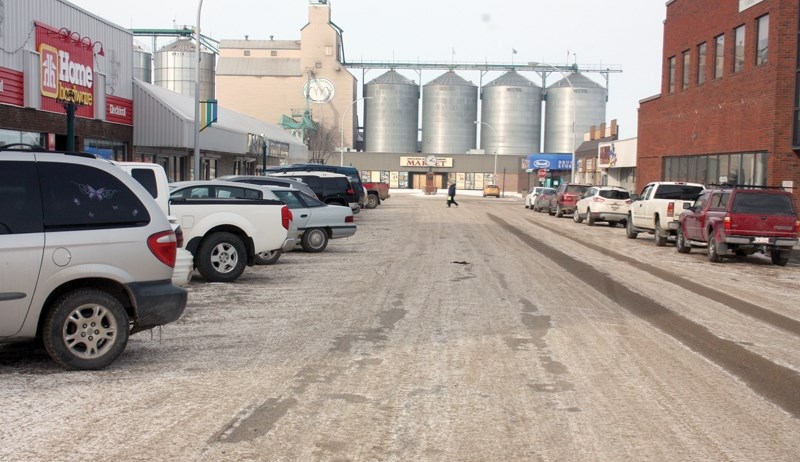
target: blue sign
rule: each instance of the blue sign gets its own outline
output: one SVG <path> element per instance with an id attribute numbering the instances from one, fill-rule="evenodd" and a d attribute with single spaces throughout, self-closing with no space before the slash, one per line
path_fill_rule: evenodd
<path id="1" fill-rule="evenodd" d="M 540 169 L 555 170 L 572 170 L 572 154 L 552 153 L 540 153 L 538 154 L 532 154 L 527 156 L 528 170 L 536 170 Z"/>

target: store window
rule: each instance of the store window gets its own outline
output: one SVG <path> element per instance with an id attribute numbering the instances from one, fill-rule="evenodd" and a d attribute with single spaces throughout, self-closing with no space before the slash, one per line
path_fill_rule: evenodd
<path id="1" fill-rule="evenodd" d="M 46 137 L 43 133 L 28 132 L 0 129 L 0 146 L 11 144 L 21 143 L 46 147 L 45 142 Z"/>
<path id="2" fill-rule="evenodd" d="M 720 184 L 733 184 L 753 186 L 762 186 L 767 184 L 767 153 L 739 153 L 727 155 L 693 156 L 677 156 L 664 159 L 664 181 L 681 181 L 702 183 L 706 186 Z"/>
<path id="3" fill-rule="evenodd" d="M 84 142 L 84 151 L 94 154 L 105 159 L 120 161 L 128 161 L 126 143 L 117 141 L 92 139 L 88 138 Z"/>
<path id="4" fill-rule="evenodd" d="M 705 42 L 697 46 L 697 84 L 700 85 L 704 83 L 705 79 L 706 69 L 707 49 L 707 45 Z"/>
<path id="5" fill-rule="evenodd" d="M 669 94 L 673 94 L 675 90 L 676 65 L 676 59 L 674 56 L 669 58 L 668 63 L 668 73 L 669 71 L 668 80 L 668 90 Z"/>
<path id="6" fill-rule="evenodd" d="M 745 39 L 745 26 L 743 25 L 738 27 L 734 31 L 734 55 L 733 72 L 737 73 L 742 71 L 744 67 Z"/>
<path id="7" fill-rule="evenodd" d="M 757 19 L 757 28 L 756 65 L 761 65 L 767 62 L 768 53 L 769 31 L 769 15 L 765 15 Z"/>
<path id="8" fill-rule="evenodd" d="M 724 35 L 720 35 L 715 38 L 715 56 L 714 79 L 720 78 L 723 76 L 724 62 L 724 57 L 725 39 Z"/>
<path id="9" fill-rule="evenodd" d="M 687 50 L 682 53 L 683 62 L 682 63 L 682 90 L 685 90 L 689 88 L 690 74 L 690 51 Z"/>

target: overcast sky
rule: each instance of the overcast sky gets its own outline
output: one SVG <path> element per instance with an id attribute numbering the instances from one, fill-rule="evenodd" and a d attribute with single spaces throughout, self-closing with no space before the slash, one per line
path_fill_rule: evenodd
<path id="1" fill-rule="evenodd" d="M 346 60 L 351 61 L 396 61 L 521 63 L 534 62 L 562 65 L 576 61 L 579 66 L 616 66 L 623 72 L 610 74 L 607 120 L 618 119 L 621 140 L 637 136 L 637 101 L 658 94 L 660 84 L 663 24 L 666 13 L 666 0 L 613 0 L 602 2 L 594 0 L 493 0 L 489 1 L 407 0 L 393 2 L 374 0 L 330 0 L 333 22 L 343 30 Z M 201 15 L 201 32 L 214 39 L 240 39 L 247 35 L 252 39 L 298 40 L 308 17 L 309 0 L 204 0 Z M 73 0 L 75 4 L 103 18 L 127 28 L 167 28 L 196 24 L 199 0 Z M 427 71 L 422 74 L 422 84 L 428 83 L 444 71 Z M 478 73 L 458 72 L 467 80 L 480 85 Z M 526 77 L 541 86 L 541 82 L 535 73 L 525 73 Z M 606 85 L 600 74 L 588 73 L 589 78 Z M 367 82 L 386 71 L 373 71 L 365 76 Z M 501 74 L 496 72 L 484 76 L 483 85 Z M 419 82 L 419 76 L 412 72 L 400 71 L 409 78 Z M 363 77 L 360 69 L 350 69 L 357 78 Z M 548 85 L 561 78 L 550 76 Z M 149 40 L 143 40 L 143 45 L 150 46 Z"/>

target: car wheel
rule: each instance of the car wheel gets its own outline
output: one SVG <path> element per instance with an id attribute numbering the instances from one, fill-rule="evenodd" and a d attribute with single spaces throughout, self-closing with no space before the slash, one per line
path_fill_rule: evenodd
<path id="1" fill-rule="evenodd" d="M 548 211 L 547 209 L 548 215 L 552 216 L 555 215 L 555 211 L 553 210 L 552 206 L 548 206 Z"/>
<path id="2" fill-rule="evenodd" d="M 691 252 L 691 247 L 686 241 L 685 235 L 681 226 L 680 225 L 677 231 L 676 242 L 676 248 L 678 253 L 687 254 Z"/>
<path id="3" fill-rule="evenodd" d="M 616 227 L 618 223 L 617 221 L 608 221 L 607 223 L 609 227 Z"/>
<path id="4" fill-rule="evenodd" d="M 586 220 L 588 226 L 594 226 L 595 222 L 596 222 L 594 218 L 592 217 L 590 209 L 587 209 Z"/>
<path id="5" fill-rule="evenodd" d="M 328 236 L 325 230 L 320 228 L 311 228 L 304 232 L 301 242 L 302 248 L 306 251 L 315 253 L 322 252 L 326 247 L 328 243 Z"/>
<path id="6" fill-rule="evenodd" d="M 531 210 L 535 211 L 533 212 L 537 212 L 539 211 L 535 204 L 532 204 L 531 206 Z"/>
<path id="7" fill-rule="evenodd" d="M 583 218 L 580 217 L 582 216 L 578 213 L 577 209 L 572 215 L 572 221 L 574 221 L 576 223 L 581 223 L 583 222 Z"/>
<path id="8" fill-rule="evenodd" d="M 666 245 L 667 241 L 667 236 L 663 234 L 661 228 L 660 223 L 657 218 L 655 222 L 654 233 L 654 241 L 655 245 L 660 247 Z"/>
<path id="9" fill-rule="evenodd" d="M 773 264 L 780 266 L 784 266 L 788 263 L 789 259 L 790 251 L 781 251 L 774 248 L 771 252 L 771 259 Z"/>
<path id="10" fill-rule="evenodd" d="M 267 252 L 261 252 L 255 255 L 255 263 L 259 265 L 270 265 L 276 263 L 279 259 L 283 251 L 279 249 Z"/>
<path id="11" fill-rule="evenodd" d="M 245 245 L 239 237 L 231 233 L 221 232 L 212 235 L 205 239 L 198 252 L 197 267 L 199 272 L 207 281 L 216 282 L 230 282 L 236 280 L 244 271 L 247 261 Z"/>
<path id="12" fill-rule="evenodd" d="M 377 195 L 373 194 L 369 194 L 367 200 L 366 208 L 368 209 L 372 209 L 376 208 L 379 204 L 379 199 Z"/>
<path id="13" fill-rule="evenodd" d="M 628 219 L 626 221 L 626 237 L 630 239 L 636 239 L 638 235 L 638 233 L 635 229 L 632 224 L 632 220 L 630 215 L 628 215 Z"/>
<path id="14" fill-rule="evenodd" d="M 56 362 L 69 369 L 91 370 L 106 367 L 119 357 L 125 348 L 129 337 L 129 318 L 121 302 L 105 291 L 93 289 L 79 289 L 63 295 L 46 315 L 42 332 L 45 349 Z"/>
<path id="15" fill-rule="evenodd" d="M 563 217 L 564 214 L 562 210 L 561 209 L 560 204 L 557 204 L 555 214 L 555 216 L 559 218 Z"/>
<path id="16" fill-rule="evenodd" d="M 708 245 L 708 257 L 709 261 L 716 263 L 721 261 L 721 257 L 713 231 L 712 232 L 709 238 Z"/>

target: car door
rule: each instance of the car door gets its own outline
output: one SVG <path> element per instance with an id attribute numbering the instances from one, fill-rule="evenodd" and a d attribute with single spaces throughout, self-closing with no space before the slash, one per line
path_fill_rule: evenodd
<path id="1" fill-rule="evenodd" d="M 652 192 L 654 185 L 651 184 L 646 186 L 638 197 L 637 200 L 632 203 L 630 207 L 630 211 L 633 219 L 633 224 L 637 226 L 648 221 L 649 220 L 645 206 Z"/>
<path id="2" fill-rule="evenodd" d="M 683 216 L 683 225 L 686 238 L 693 240 L 703 239 L 701 231 L 702 224 L 700 218 L 704 212 L 705 207 L 709 199 L 710 193 L 704 193 L 699 196 L 691 208 L 682 212 Z"/>
<path id="3" fill-rule="evenodd" d="M 306 205 L 300 197 L 301 192 L 296 190 L 273 190 L 274 194 L 283 202 L 288 206 L 292 213 L 295 224 L 297 228 L 301 232 L 308 228 L 308 223 L 312 216 L 312 212 Z"/>
<path id="4" fill-rule="evenodd" d="M 0 154 L 0 200 L 0 269 L 0 274 L 4 275 L 0 280 L 0 337 L 12 336 L 19 331 L 28 313 L 39 275 L 43 255 L 44 239 L 41 198 L 37 176 L 35 163 L 29 161 L 21 162 L 8 160 L 20 154 Z"/>

